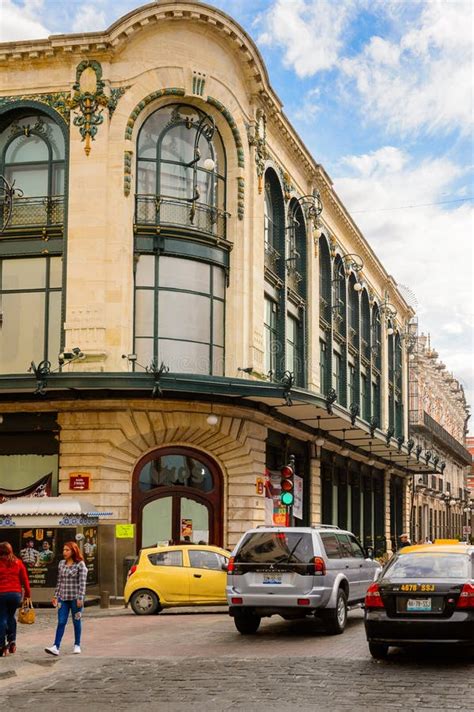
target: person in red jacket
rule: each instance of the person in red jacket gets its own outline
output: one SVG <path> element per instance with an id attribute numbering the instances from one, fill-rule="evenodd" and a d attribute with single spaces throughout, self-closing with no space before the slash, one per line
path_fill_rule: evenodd
<path id="1" fill-rule="evenodd" d="M 14 555 L 11 545 L 7 542 L 0 542 L 0 656 L 5 656 L 16 651 L 16 621 L 15 614 L 20 605 L 23 598 L 22 591 L 24 591 L 24 597 L 29 598 L 31 594 L 29 581 L 27 572 L 23 562 Z"/>

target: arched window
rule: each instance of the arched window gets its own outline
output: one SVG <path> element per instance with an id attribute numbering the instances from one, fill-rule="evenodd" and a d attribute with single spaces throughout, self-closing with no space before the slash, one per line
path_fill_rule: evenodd
<path id="1" fill-rule="evenodd" d="M 395 409 L 395 433 L 396 437 L 403 436 L 404 432 L 403 421 L 403 410 L 402 387 L 403 383 L 402 372 L 402 341 L 400 337 L 400 333 L 397 331 L 395 335 L 394 358 L 395 369 L 394 374 Z"/>
<path id="2" fill-rule="evenodd" d="M 332 350 L 331 327 L 331 261 L 328 243 L 325 236 L 323 234 L 319 240 L 319 281 L 320 347 L 319 361 L 320 371 L 320 392 L 326 396 L 331 386 L 331 356 Z"/>
<path id="3" fill-rule="evenodd" d="M 332 282 L 333 290 L 333 324 L 335 332 L 342 336 L 345 335 L 346 319 L 346 277 L 343 262 L 339 255 L 334 261 L 333 278 Z"/>
<path id="4" fill-rule="evenodd" d="M 307 290 L 305 277 L 306 271 L 306 229 L 305 220 L 302 208 L 296 199 L 292 199 L 289 204 L 288 213 L 286 256 L 286 281 L 288 297 L 287 306 L 286 339 L 286 369 L 294 375 L 296 385 L 304 387 L 306 381 L 305 348 L 306 294 Z"/>
<path id="5" fill-rule="evenodd" d="M 395 371 L 394 352 L 395 337 L 393 333 L 388 335 L 388 413 L 389 417 L 388 420 L 390 429 L 395 427 L 395 390 L 394 375 Z M 388 320 L 387 325 L 389 330 L 393 331 L 393 326 L 391 320 Z"/>
<path id="6" fill-rule="evenodd" d="M 348 340 L 351 347 L 358 351 L 359 349 L 359 293 L 354 288 L 357 282 L 354 274 L 352 273 L 349 278 L 348 289 L 349 296 L 348 303 L 349 323 Z"/>
<path id="7" fill-rule="evenodd" d="M 65 160 L 65 142 L 62 130 L 50 117 L 40 114 L 29 114 L 15 119 L 7 124 L 0 135 L 0 171 L 10 184 L 15 183 L 15 187 L 22 191 L 23 197 L 15 197 L 9 227 L 61 225 L 64 220 Z"/>
<path id="8" fill-rule="evenodd" d="M 381 331 L 380 312 L 377 304 L 374 304 L 372 311 L 372 336 L 371 340 L 372 360 L 372 415 L 376 420 L 378 427 L 381 427 Z"/>
<path id="9" fill-rule="evenodd" d="M 0 119 L 0 172 L 20 192 L 14 198 L 11 214 L 7 214 L 4 206 L 0 204 L 0 220 L 9 221 L 0 237 L 0 374 L 25 373 L 33 360 L 36 364 L 47 359 L 56 365 L 61 348 L 63 249 L 64 195 L 65 191 L 66 151 L 65 131 L 47 115 L 31 109 L 24 109 L 18 112 L 8 112 Z"/>
<path id="10" fill-rule="evenodd" d="M 138 138 L 137 156 L 136 225 L 173 225 L 192 230 L 225 237 L 225 196 L 226 162 L 223 144 L 211 118 L 195 107 L 178 104 L 162 107 L 148 117 L 141 128 Z"/>
<path id="11" fill-rule="evenodd" d="M 286 314 L 284 292 L 281 287 L 285 280 L 285 221 L 284 202 L 280 182 L 274 170 L 270 168 L 265 172 L 264 191 L 264 262 L 265 266 L 264 297 L 264 366 L 266 375 L 272 380 L 280 378 L 288 365 L 285 354 L 289 348 L 289 344 L 285 344 L 285 324 Z M 288 333 L 288 337 L 297 339 L 291 346 L 295 349 L 294 353 L 298 354 L 298 342 L 299 328 L 297 323 L 286 326 L 294 327 Z"/>
<path id="12" fill-rule="evenodd" d="M 365 287 L 361 292 L 361 341 L 360 339 L 361 367 L 360 394 L 361 400 L 361 417 L 368 422 L 371 416 L 371 375 L 370 371 L 371 355 L 371 326 L 369 297 Z"/>

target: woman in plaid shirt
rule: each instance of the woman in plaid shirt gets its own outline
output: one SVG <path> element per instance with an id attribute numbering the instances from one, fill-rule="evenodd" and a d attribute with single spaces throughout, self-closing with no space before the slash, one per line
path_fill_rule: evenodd
<path id="1" fill-rule="evenodd" d="M 88 571 L 76 542 L 66 542 L 63 548 L 63 560 L 59 563 L 57 584 L 54 596 L 52 600 L 52 605 L 58 608 L 58 621 L 55 639 L 53 646 L 45 648 L 45 652 L 57 656 L 70 612 L 73 620 L 74 632 L 74 647 L 73 652 L 77 654 L 81 652 L 80 644 L 81 640 L 81 620 L 85 594 L 87 575 Z"/>

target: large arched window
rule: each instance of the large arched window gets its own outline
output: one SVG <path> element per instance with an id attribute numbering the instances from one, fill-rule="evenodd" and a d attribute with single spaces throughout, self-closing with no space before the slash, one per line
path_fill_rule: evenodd
<path id="1" fill-rule="evenodd" d="M 334 262 L 333 271 L 332 290 L 333 334 L 334 338 L 333 351 L 333 385 L 336 391 L 338 398 L 338 402 L 345 407 L 347 403 L 347 345 L 346 334 L 347 312 L 347 297 L 346 276 L 343 262 L 340 256 L 337 256 Z"/>
<path id="2" fill-rule="evenodd" d="M 0 374 L 25 373 L 33 360 L 36 364 L 47 359 L 56 365 L 61 348 L 63 251 L 64 241 L 64 206 L 66 155 L 65 131 L 48 115 L 28 108 L 18 112 L 9 112 L 0 119 L 0 172 L 20 192 L 14 198 L 11 213 L 7 213 L 5 206 L 0 206 L 0 220 L 4 221 L 5 230 L 0 235 Z"/>
<path id="3" fill-rule="evenodd" d="M 319 356 L 320 374 L 320 392 L 325 396 L 331 387 L 331 354 L 332 350 L 331 327 L 331 259 L 328 244 L 324 234 L 319 240 L 319 287 L 320 341 L 320 352 Z"/>
<path id="4" fill-rule="evenodd" d="M 223 144 L 218 131 L 213 128 L 213 120 L 196 107 L 175 104 L 162 107 L 148 117 L 141 128 L 138 139 L 137 159 L 136 224 L 171 225 L 225 237 L 225 194 L 226 162 Z"/>
<path id="5" fill-rule="evenodd" d="M 360 342 L 361 364 L 360 389 L 361 405 L 361 415 L 364 420 L 369 421 L 371 416 L 371 326 L 369 297 L 366 289 L 364 288 L 361 293 L 361 338 Z"/>
<path id="6" fill-rule="evenodd" d="M 50 117 L 40 114 L 28 114 L 7 123 L 0 135 L 0 171 L 11 185 L 15 181 L 15 188 L 22 190 L 22 197 L 15 197 L 10 223 L 11 229 L 23 226 L 46 226 L 63 224 L 64 217 L 65 165 L 65 142 L 62 130 Z"/>
<path id="7" fill-rule="evenodd" d="M 372 415 L 376 420 L 378 427 L 381 427 L 381 330 L 380 311 L 378 305 L 374 304 L 372 311 L 372 324 L 371 328 L 372 336 L 371 340 L 372 360 Z"/>
<path id="8" fill-rule="evenodd" d="M 286 227 L 286 274 L 287 296 L 286 347 L 286 369 L 294 375 L 296 385 L 303 387 L 306 382 L 305 345 L 307 289 L 306 280 L 306 225 L 302 208 L 296 199 L 291 199 L 288 210 L 288 223 Z"/>
<path id="9" fill-rule="evenodd" d="M 264 211 L 264 262 L 265 266 L 264 295 L 264 367 L 266 375 L 272 380 L 280 379 L 287 365 L 285 359 L 285 304 L 284 293 L 281 287 L 285 280 L 285 233 L 284 202 L 280 182 L 274 170 L 270 168 L 265 172 Z M 298 325 L 294 324 L 295 328 L 292 332 L 294 338 L 298 338 Z M 295 341 L 296 352 L 299 347 Z"/>
<path id="10" fill-rule="evenodd" d="M 354 274 L 352 272 L 348 281 L 348 400 L 349 406 L 354 405 L 360 406 L 360 387 L 359 383 L 360 377 L 360 357 L 359 334 L 360 330 L 359 301 L 359 291 L 354 288 L 358 283 Z"/>

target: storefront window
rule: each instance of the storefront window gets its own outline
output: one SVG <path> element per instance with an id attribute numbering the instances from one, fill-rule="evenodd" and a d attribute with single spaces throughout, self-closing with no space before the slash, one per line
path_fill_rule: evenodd
<path id="1" fill-rule="evenodd" d="M 141 470 L 139 477 L 139 489 L 144 492 L 159 487 L 170 487 L 177 486 L 193 488 L 202 492 L 210 492 L 214 486 L 211 472 L 203 463 L 191 457 L 177 454 L 160 457 L 145 464 Z"/>

